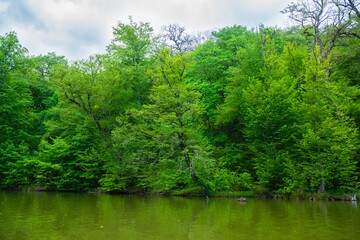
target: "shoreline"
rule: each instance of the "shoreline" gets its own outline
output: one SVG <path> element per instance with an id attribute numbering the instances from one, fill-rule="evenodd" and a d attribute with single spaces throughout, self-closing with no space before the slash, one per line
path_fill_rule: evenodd
<path id="1" fill-rule="evenodd" d="M 248 191 L 222 191 L 210 193 L 208 197 L 213 198 L 240 198 L 263 199 L 291 200 L 328 201 L 357 201 L 358 198 L 360 198 L 360 192 L 352 193 L 339 194 L 335 194 L 327 192 L 321 193 L 314 193 L 308 192 L 285 194 L 280 194 L 263 191 L 250 190 Z M 57 192 L 78 193 L 101 194 L 122 194 L 145 195 L 170 196 L 193 197 L 198 197 L 205 196 L 203 189 L 197 188 L 185 189 L 176 191 L 168 192 L 160 192 L 130 191 L 126 191 L 108 192 L 101 190 L 93 189 L 95 190 L 73 191 L 69 191 L 49 189 L 40 188 L 39 186 L 34 188 L 24 189 L 0 189 L 0 191 L 30 192 Z"/>

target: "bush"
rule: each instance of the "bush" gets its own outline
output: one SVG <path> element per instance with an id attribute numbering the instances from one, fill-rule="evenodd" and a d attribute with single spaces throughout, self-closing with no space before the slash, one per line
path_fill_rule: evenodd
<path id="1" fill-rule="evenodd" d="M 214 178 L 214 183 L 213 190 L 217 191 L 226 190 L 224 191 L 235 190 L 251 190 L 252 186 L 253 180 L 250 174 L 246 172 L 240 174 L 233 172 L 230 171 L 226 169 L 217 169 L 213 176 Z"/>

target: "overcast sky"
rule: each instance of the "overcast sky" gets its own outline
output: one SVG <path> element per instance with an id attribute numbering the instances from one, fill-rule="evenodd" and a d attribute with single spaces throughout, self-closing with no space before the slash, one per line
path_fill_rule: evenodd
<path id="1" fill-rule="evenodd" d="M 46 54 L 50 51 L 63 56 L 70 60 L 86 58 L 92 54 L 103 53 L 112 38 L 112 27 L 116 26 L 118 21 L 128 23 L 128 17 L 132 16 L 134 21 L 150 22 L 155 30 L 159 31 L 162 25 L 166 25 L 170 23 L 177 23 L 181 26 L 185 26 L 189 33 L 200 31 L 212 30 L 226 26 L 241 25 L 251 28 L 260 23 L 269 26 L 285 27 L 289 25 L 289 19 L 279 12 L 289 4 L 292 0 L 0 0 L 0 36 L 10 31 L 15 31 L 22 45 L 27 48 L 32 55 Z"/>

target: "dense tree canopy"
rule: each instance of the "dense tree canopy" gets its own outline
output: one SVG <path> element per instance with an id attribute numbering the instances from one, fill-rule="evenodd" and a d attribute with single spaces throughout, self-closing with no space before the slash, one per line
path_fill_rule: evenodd
<path id="1" fill-rule="evenodd" d="M 37 56 L 29 56 L 13 31 L 0 37 L 0 188 L 33 188 L 70 191 L 99 190 L 114 192 L 133 191 L 166 192 L 178 192 L 185 189 L 198 189 L 208 194 L 212 192 L 263 189 L 273 193 L 322 192 L 327 191 L 350 192 L 358 190 L 360 169 L 359 148 L 360 107 L 359 103 L 360 65 L 359 11 L 357 1 L 326 1 L 314 0 L 295 2 L 283 10 L 296 24 L 286 30 L 260 25 L 254 29 L 238 26 L 226 27 L 213 32 L 211 38 L 205 35 L 197 42 L 195 35 L 186 34 L 184 27 L 174 24 L 164 26 L 160 38 L 155 35 L 150 23 L 134 22 L 131 17 L 128 24 L 120 22 L 113 29 L 113 38 L 105 54 L 91 56 L 87 59 L 71 62 L 53 53 Z"/>

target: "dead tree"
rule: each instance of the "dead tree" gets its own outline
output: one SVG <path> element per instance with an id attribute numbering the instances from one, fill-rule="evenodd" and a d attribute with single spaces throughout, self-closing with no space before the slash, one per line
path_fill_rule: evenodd
<path id="1" fill-rule="evenodd" d="M 360 17 L 360 11 L 359 9 L 360 1 L 356 0 L 332 0 L 332 3 L 347 17 L 343 20 L 347 22 L 347 30 L 345 34 L 350 37 L 355 37 L 359 39 L 360 39 L 359 27 Z"/>
<path id="2" fill-rule="evenodd" d="M 314 46 L 315 47 L 320 49 L 320 54 L 322 60 L 326 60 L 329 54 L 336 45 L 338 39 L 345 36 L 348 28 L 349 24 L 346 20 L 345 12 L 338 8 L 330 0 L 300 0 L 296 3 L 291 3 L 281 12 L 289 15 L 289 18 L 302 28 L 304 33 L 308 36 L 313 38 Z"/>
<path id="3" fill-rule="evenodd" d="M 211 39 L 211 32 L 199 32 L 195 34 L 189 34 L 184 30 L 186 30 L 184 26 L 180 26 L 177 24 L 170 24 L 162 27 L 161 33 L 158 39 L 161 46 L 164 46 L 172 51 L 172 55 L 177 52 L 181 52 L 180 53 L 193 51 L 197 46 Z"/>
<path id="4" fill-rule="evenodd" d="M 360 1 L 356 0 L 332 0 L 333 4 L 334 4 L 350 14 L 354 13 L 356 15 L 357 19 L 360 19 L 360 11 L 359 9 Z"/>

